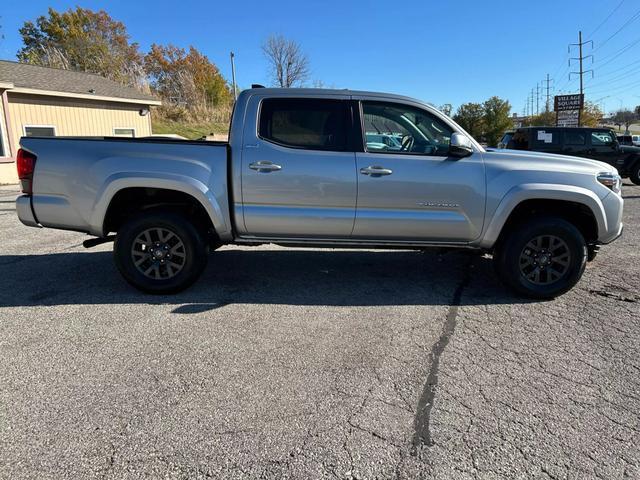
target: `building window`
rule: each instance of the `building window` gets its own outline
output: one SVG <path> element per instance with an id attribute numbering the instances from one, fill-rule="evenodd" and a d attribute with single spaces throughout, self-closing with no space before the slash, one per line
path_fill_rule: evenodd
<path id="1" fill-rule="evenodd" d="M 135 137 L 135 129 L 133 128 L 114 128 L 114 136 L 119 137 L 131 137 L 131 138 Z"/>
<path id="2" fill-rule="evenodd" d="M 55 126 L 48 126 L 31 125 L 27 126 L 24 126 L 24 135 L 27 137 L 51 137 L 56 135 Z"/>

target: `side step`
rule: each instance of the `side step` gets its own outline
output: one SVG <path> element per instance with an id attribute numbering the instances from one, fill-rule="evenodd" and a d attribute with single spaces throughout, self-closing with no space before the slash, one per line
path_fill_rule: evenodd
<path id="1" fill-rule="evenodd" d="M 84 248 L 90 248 L 106 243 L 114 241 L 116 237 L 116 235 L 109 235 L 105 237 L 99 237 L 93 238 L 83 241 L 82 245 L 83 245 Z"/>

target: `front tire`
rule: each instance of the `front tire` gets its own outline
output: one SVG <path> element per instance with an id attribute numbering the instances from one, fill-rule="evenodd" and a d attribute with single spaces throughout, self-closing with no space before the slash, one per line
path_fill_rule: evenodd
<path id="1" fill-rule="evenodd" d="M 494 263 L 499 277 L 507 286 L 519 294 L 536 299 L 550 299 L 567 292 L 580 280 L 587 262 L 587 245 L 580 231 L 572 224 L 561 218 L 544 216 L 534 218 L 511 229 L 502 240 L 494 255 Z"/>
<path id="2" fill-rule="evenodd" d="M 207 247 L 202 237 L 192 223 L 179 214 L 167 211 L 149 211 L 140 214 L 127 221 L 118 231 L 114 245 L 114 258 L 116 266 L 125 279 L 136 288 L 147 293 L 158 294 L 175 293 L 185 289 L 195 282 L 205 268 L 207 261 Z"/>

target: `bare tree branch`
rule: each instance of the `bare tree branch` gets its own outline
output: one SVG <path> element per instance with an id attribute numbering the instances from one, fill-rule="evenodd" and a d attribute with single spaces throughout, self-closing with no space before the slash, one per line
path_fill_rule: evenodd
<path id="1" fill-rule="evenodd" d="M 300 47 L 295 41 L 287 39 L 281 35 L 272 35 L 267 40 L 262 47 L 265 56 L 270 63 L 272 80 L 275 85 L 281 87 L 288 88 L 301 85 L 308 79 L 310 74 L 308 58 L 302 51 Z"/>

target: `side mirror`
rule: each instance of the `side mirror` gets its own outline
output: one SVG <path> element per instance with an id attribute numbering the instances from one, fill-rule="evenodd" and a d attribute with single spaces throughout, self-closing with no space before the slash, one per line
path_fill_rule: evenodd
<path id="1" fill-rule="evenodd" d="M 471 155 L 474 150 L 471 142 L 469 138 L 462 134 L 458 133 L 453 133 L 450 140 L 449 153 L 452 157 L 463 158 Z"/>

